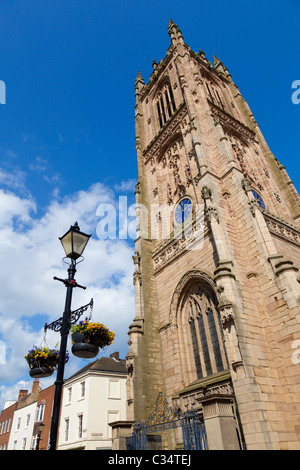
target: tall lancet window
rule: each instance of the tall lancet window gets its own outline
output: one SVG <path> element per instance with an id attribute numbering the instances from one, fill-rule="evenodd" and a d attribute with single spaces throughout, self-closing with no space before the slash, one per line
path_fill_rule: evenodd
<path id="1" fill-rule="evenodd" d="M 172 89 L 170 84 L 166 83 L 159 91 L 156 96 L 156 104 L 160 128 L 162 128 L 175 111 L 176 109 L 175 102 Z"/>
<path id="2" fill-rule="evenodd" d="M 190 377 L 191 381 L 200 379 L 222 371 L 227 368 L 227 362 L 223 344 L 223 333 L 219 314 L 216 307 L 217 303 L 217 298 L 212 288 L 204 283 L 195 283 L 187 289 L 182 305 L 182 330 L 184 333 L 182 336 L 184 342 L 183 346 L 186 352 L 186 356 L 187 368 L 190 372 Z"/>

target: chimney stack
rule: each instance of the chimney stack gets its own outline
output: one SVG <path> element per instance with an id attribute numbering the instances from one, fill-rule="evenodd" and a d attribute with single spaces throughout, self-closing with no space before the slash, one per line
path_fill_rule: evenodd
<path id="1" fill-rule="evenodd" d="M 35 378 L 32 385 L 32 394 L 39 386 L 39 379 L 37 378 Z"/>
<path id="2" fill-rule="evenodd" d="M 25 400 L 28 394 L 28 390 L 19 390 L 18 401 L 22 401 Z"/>

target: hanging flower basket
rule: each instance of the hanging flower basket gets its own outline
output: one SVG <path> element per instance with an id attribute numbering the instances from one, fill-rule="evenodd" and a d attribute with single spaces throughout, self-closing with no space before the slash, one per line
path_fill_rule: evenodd
<path id="1" fill-rule="evenodd" d="M 91 322 L 87 317 L 84 321 L 80 321 L 78 325 L 73 325 L 71 329 L 72 341 L 72 352 L 76 357 L 85 358 L 91 358 L 96 357 L 99 352 L 99 349 L 101 349 L 112 344 L 115 336 L 114 332 L 111 331 L 101 323 L 95 323 Z"/>
<path id="2" fill-rule="evenodd" d="M 38 378 L 43 378 L 51 376 L 54 372 L 55 367 L 58 365 L 59 357 L 59 350 L 55 349 L 50 349 L 47 347 L 41 347 L 33 346 L 24 357 L 28 364 L 30 369 L 29 373 L 31 377 Z M 68 351 L 65 358 L 67 363 L 69 359 Z"/>

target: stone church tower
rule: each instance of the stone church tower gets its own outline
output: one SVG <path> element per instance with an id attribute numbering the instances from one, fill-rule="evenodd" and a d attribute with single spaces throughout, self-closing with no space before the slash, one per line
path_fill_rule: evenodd
<path id="1" fill-rule="evenodd" d="M 182 410 L 195 408 L 205 424 L 209 449 L 300 449 L 300 233 L 300 212 L 299 197 L 284 167 L 271 152 L 251 111 L 225 65 L 215 57 L 213 65 L 207 60 L 203 51 L 193 52 L 184 41 L 180 29 L 171 19 L 168 30 L 171 42 L 165 58 L 158 63 L 153 60 L 153 71 L 147 85 L 139 72 L 135 83 L 136 103 L 135 114 L 138 179 L 136 194 L 138 222 L 134 261 L 134 280 L 136 299 L 135 318 L 129 328 L 129 348 L 127 356 L 128 386 L 128 421 L 144 420 L 151 414 L 158 392 L 163 392 L 170 406 Z"/>

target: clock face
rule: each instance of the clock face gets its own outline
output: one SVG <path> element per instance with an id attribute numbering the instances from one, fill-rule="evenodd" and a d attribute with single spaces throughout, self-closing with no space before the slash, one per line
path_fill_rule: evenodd
<path id="1" fill-rule="evenodd" d="M 192 208 L 192 203 L 190 199 L 188 198 L 184 198 L 184 199 L 180 201 L 175 210 L 175 220 L 176 224 L 181 224 L 186 221 L 190 214 L 191 214 Z"/>
<path id="2" fill-rule="evenodd" d="M 255 191 L 253 190 L 252 192 L 254 196 L 254 198 L 255 198 L 262 209 L 265 209 L 265 205 L 263 200 L 259 194 Z"/>

